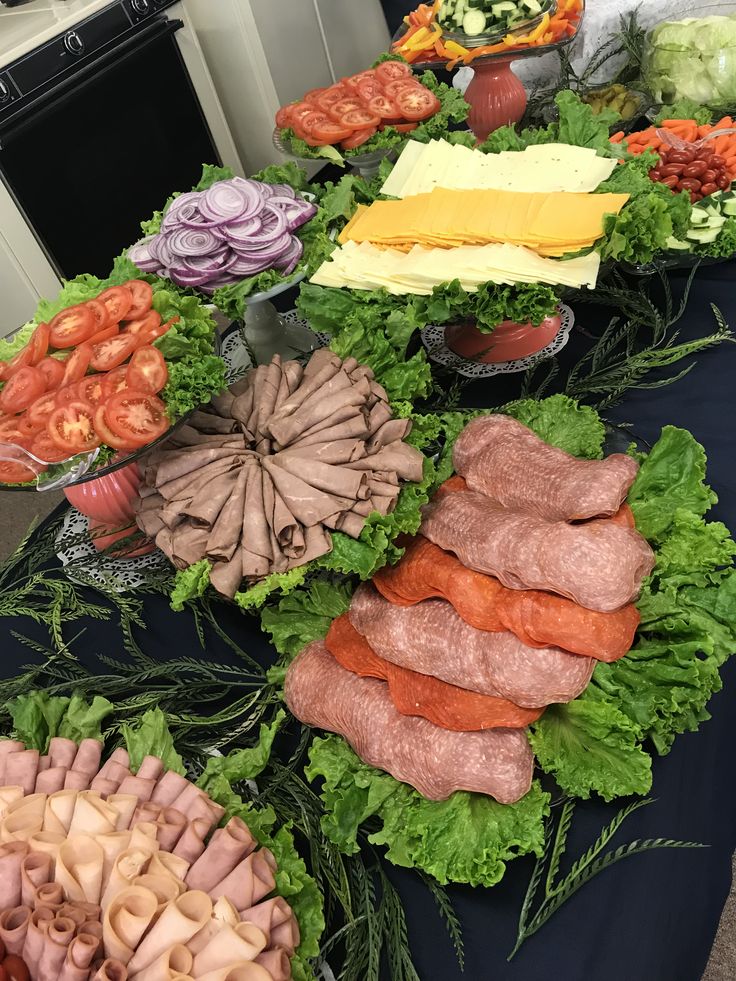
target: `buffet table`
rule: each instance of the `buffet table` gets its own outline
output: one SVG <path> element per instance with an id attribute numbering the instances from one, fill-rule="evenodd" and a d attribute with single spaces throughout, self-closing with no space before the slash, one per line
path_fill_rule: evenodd
<path id="1" fill-rule="evenodd" d="M 448 888 L 464 929 L 466 964 L 462 975 L 430 895 L 417 875 L 387 866 L 405 901 L 415 962 L 421 979 L 485 978 L 538 981 L 553 975 L 576 981 L 655 981 L 697 981 L 703 972 L 730 884 L 730 857 L 736 845 L 736 791 L 732 782 L 731 717 L 736 711 L 736 663 L 723 668 L 724 689 L 708 705 L 714 717 L 697 733 L 680 736 L 668 756 L 654 759 L 653 804 L 630 817 L 614 844 L 638 838 L 661 837 L 708 843 L 709 849 L 654 851 L 620 863 L 583 889 L 507 963 L 506 958 L 515 941 L 517 918 L 533 863 L 526 859 L 511 863 L 502 884 L 492 889 Z M 721 498 L 713 516 L 736 528 L 736 469 L 730 425 L 736 353 L 730 344 L 702 354 L 691 373 L 672 387 L 629 393 L 623 403 L 604 414 L 613 422 L 632 424 L 633 435 L 651 444 L 665 423 L 685 427 L 709 450 L 709 480 Z M 190 613 L 174 614 L 160 595 L 145 597 L 147 628 L 136 635 L 145 654 L 158 660 L 200 650 Z M 704 335 L 712 330 L 711 303 L 719 307 L 727 321 L 736 317 L 732 286 L 735 265 L 730 263 L 699 270 L 682 325 L 682 339 Z M 97 655 L 121 656 L 122 645 L 113 623 L 88 620 L 68 625 L 65 636 L 80 661 L 94 671 L 104 671 Z M 8 617 L 3 625 L 1 677 L 11 677 L 37 655 L 10 634 L 14 630 L 45 644 L 44 630 L 25 617 Z M 623 803 L 579 802 L 568 842 L 568 853 L 575 857 L 584 851 Z M 263 664 L 274 658 L 256 617 L 245 616 L 233 606 L 219 605 L 222 629 Z M 607 312 L 598 307 L 576 305 L 576 328 L 561 361 L 575 361 L 607 322 Z M 519 375 L 474 382 L 463 390 L 464 405 L 498 405 L 518 394 Z M 207 649 L 213 660 L 237 665 L 237 656 L 216 636 L 207 636 Z M 676 296 L 684 286 L 683 274 L 671 277 Z M 280 306 L 289 308 L 292 296 L 285 293 Z"/>

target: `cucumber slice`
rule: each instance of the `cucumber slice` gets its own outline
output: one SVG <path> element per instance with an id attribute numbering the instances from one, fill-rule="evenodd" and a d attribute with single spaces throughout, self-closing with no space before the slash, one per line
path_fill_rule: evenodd
<path id="1" fill-rule="evenodd" d="M 720 233 L 720 229 L 706 227 L 704 228 L 690 228 L 686 234 L 686 238 L 700 244 L 708 244 L 714 242 Z"/>
<path id="2" fill-rule="evenodd" d="M 501 2 L 492 3 L 491 10 L 494 17 L 498 19 L 505 19 L 518 13 L 517 5 L 509 0 L 501 0 Z"/>
<path id="3" fill-rule="evenodd" d="M 462 25 L 464 33 L 470 36 L 478 35 L 484 33 L 486 26 L 486 17 L 480 10 L 468 10 L 464 16 L 462 21 Z"/>
<path id="4" fill-rule="evenodd" d="M 717 216 L 710 216 L 705 227 L 716 229 L 720 229 L 724 225 L 726 221 L 726 217 L 719 215 Z"/>
<path id="5" fill-rule="evenodd" d="M 542 4 L 537 0 L 521 0 L 519 6 L 531 16 L 536 16 L 542 12 Z"/>
<path id="6" fill-rule="evenodd" d="M 705 226 L 711 216 L 703 208 L 693 207 L 691 214 L 690 223 L 694 226 Z"/>
<path id="7" fill-rule="evenodd" d="M 736 197 L 723 201 L 722 206 L 722 214 L 726 216 L 736 216 Z"/>
<path id="8" fill-rule="evenodd" d="M 669 250 L 676 251 L 689 251 L 691 247 L 690 243 L 679 240 L 672 236 L 670 236 L 666 242 L 666 246 Z"/>

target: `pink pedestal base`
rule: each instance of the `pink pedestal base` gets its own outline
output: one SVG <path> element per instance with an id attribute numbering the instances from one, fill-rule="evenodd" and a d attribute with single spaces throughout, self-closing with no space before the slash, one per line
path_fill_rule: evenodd
<path id="1" fill-rule="evenodd" d="M 479 60 L 473 66 L 475 73 L 465 93 L 465 97 L 470 106 L 468 121 L 470 127 L 479 141 L 485 140 L 490 133 L 502 126 L 520 121 L 526 109 L 527 97 L 525 87 L 511 69 L 513 57 L 495 59 L 484 62 Z"/>
<path id="2" fill-rule="evenodd" d="M 138 487 L 141 479 L 137 464 L 133 463 L 109 474 L 65 489 L 65 495 L 72 506 L 88 518 L 91 538 L 98 550 L 103 550 L 118 540 L 134 533 L 136 529 L 134 503 L 138 495 Z M 154 549 L 154 543 L 147 542 L 135 551 L 125 550 L 124 557 L 131 557 L 148 553 Z"/>

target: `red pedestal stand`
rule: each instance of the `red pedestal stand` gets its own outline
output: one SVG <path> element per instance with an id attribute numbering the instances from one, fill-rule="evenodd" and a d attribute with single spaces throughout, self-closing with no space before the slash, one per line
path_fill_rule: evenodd
<path id="1" fill-rule="evenodd" d="M 485 61 L 479 60 L 473 65 L 475 73 L 465 93 L 465 97 L 470 106 L 468 124 L 479 141 L 485 140 L 490 133 L 502 126 L 520 121 L 526 109 L 527 99 L 525 87 L 511 69 L 514 57 L 503 57 Z"/>

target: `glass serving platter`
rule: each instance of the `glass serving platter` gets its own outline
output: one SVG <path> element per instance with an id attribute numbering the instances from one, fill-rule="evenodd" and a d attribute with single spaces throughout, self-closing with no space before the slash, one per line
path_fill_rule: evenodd
<path id="1" fill-rule="evenodd" d="M 536 16 L 520 23 L 510 29 L 498 30 L 489 33 L 476 35 L 468 35 L 461 31 L 454 31 L 443 26 L 438 20 L 437 22 L 442 29 L 444 38 L 455 42 L 469 49 L 499 43 L 507 36 L 521 36 L 532 30 L 540 24 L 546 14 L 553 15 L 557 9 L 557 0 L 552 0 L 552 2 Z"/>

